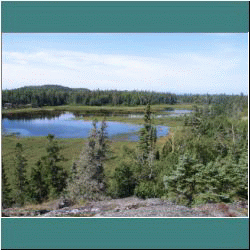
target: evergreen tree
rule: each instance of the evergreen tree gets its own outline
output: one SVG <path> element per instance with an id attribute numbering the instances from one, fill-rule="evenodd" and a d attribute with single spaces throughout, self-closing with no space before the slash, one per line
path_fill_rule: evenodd
<path id="1" fill-rule="evenodd" d="M 197 174 L 199 174 L 200 168 L 203 166 L 200 164 L 195 160 L 191 157 L 187 155 L 183 155 L 185 156 L 181 157 L 180 158 L 179 165 L 178 163 L 176 170 L 174 170 L 170 176 L 165 176 L 164 179 L 165 186 L 167 190 L 169 198 L 174 200 L 178 202 L 181 202 L 187 205 L 191 205 L 193 202 L 194 197 L 197 193 L 197 187 L 198 181 Z"/>
<path id="2" fill-rule="evenodd" d="M 42 160 L 39 160 L 36 164 L 36 168 L 32 168 L 31 175 L 31 179 L 30 183 L 32 192 L 32 200 L 36 200 L 35 201 L 40 203 L 48 198 L 49 189 L 49 185 L 48 185 L 45 180 L 46 180 L 45 174 L 46 176 L 45 169 L 45 168 Z"/>
<path id="3" fill-rule="evenodd" d="M 157 138 L 156 133 L 156 129 L 152 124 L 152 114 L 149 103 L 147 105 L 145 110 L 144 121 L 144 126 L 139 132 L 139 139 L 137 151 L 137 160 L 139 168 L 138 169 L 139 175 L 139 179 L 152 179 L 154 174 L 153 171 L 156 152 L 155 154 L 155 147 Z"/>
<path id="4" fill-rule="evenodd" d="M 12 202 L 11 203 L 10 193 L 11 191 L 5 171 L 5 168 L 2 162 L 2 208 L 7 208 L 11 206 Z"/>
<path id="5" fill-rule="evenodd" d="M 27 197 L 26 198 L 27 192 L 27 186 L 28 184 L 26 175 L 26 171 L 27 161 L 23 155 L 23 151 L 22 144 L 18 143 L 16 145 L 15 168 L 15 179 L 14 183 L 15 189 L 13 190 L 14 192 L 14 200 L 17 205 L 24 205 L 24 203 Z"/>
<path id="6" fill-rule="evenodd" d="M 63 190 L 66 186 L 67 174 L 65 170 L 57 164 L 64 160 L 66 160 L 60 154 L 60 148 L 55 140 L 53 135 L 49 134 L 47 137 L 48 141 L 47 148 L 46 146 L 47 155 L 42 157 L 36 164 L 37 167 L 32 170 L 31 178 L 32 182 L 33 194 L 37 201 L 41 201 L 48 198 L 56 198 Z"/>
<path id="7" fill-rule="evenodd" d="M 68 195 L 71 200 L 74 201 L 81 199 L 100 199 L 105 192 L 104 173 L 103 164 L 106 158 L 107 154 L 107 140 L 107 134 L 106 129 L 107 127 L 105 121 L 102 122 L 101 127 L 97 130 L 97 123 L 94 119 L 92 129 L 85 149 L 82 153 L 77 161 L 73 164 L 71 172 L 71 177 L 68 183 L 67 190 Z"/>
<path id="8" fill-rule="evenodd" d="M 239 197 L 241 197 L 244 199 L 248 199 L 248 151 L 242 153 L 240 158 L 239 161 L 238 166 L 234 169 L 236 173 L 237 179 L 235 184 L 236 188 L 235 194 Z"/>
<path id="9" fill-rule="evenodd" d="M 109 192 L 111 196 L 117 198 L 117 197 L 121 198 L 126 197 L 133 195 L 135 186 L 135 181 L 133 177 L 133 173 L 130 168 L 131 167 L 126 164 L 127 163 L 121 162 L 117 168 L 116 168 L 112 178 L 112 180 Z"/>
<path id="10" fill-rule="evenodd" d="M 97 157 L 101 160 L 105 159 L 106 156 L 109 150 L 108 140 L 107 125 L 105 119 L 106 118 L 104 118 L 101 124 L 100 128 L 97 132 L 97 141 L 98 139 L 97 147 L 98 145 L 97 152 Z"/>

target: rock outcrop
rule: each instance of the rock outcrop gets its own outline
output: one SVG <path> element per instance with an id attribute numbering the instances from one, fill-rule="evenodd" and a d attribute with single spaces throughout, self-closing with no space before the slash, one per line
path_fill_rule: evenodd
<path id="1" fill-rule="evenodd" d="M 129 197 L 129 198 L 98 201 L 88 202 L 81 206 L 66 206 L 71 203 L 64 201 L 59 201 L 57 209 L 29 210 L 30 211 L 24 209 L 12 208 L 2 210 L 2 216 L 11 217 L 32 217 L 36 216 L 41 217 L 248 217 L 248 204 L 242 202 L 230 204 L 226 204 L 222 203 L 218 204 L 208 204 L 197 206 L 192 208 L 180 205 L 177 205 L 168 201 L 155 198 L 145 200 L 134 197 Z"/>

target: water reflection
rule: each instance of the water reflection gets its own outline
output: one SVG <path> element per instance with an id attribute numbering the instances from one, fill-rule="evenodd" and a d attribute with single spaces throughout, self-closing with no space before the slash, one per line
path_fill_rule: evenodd
<path id="1" fill-rule="evenodd" d="M 36 119 L 54 119 L 59 117 L 65 112 L 57 111 L 38 111 L 40 112 L 28 113 L 30 112 L 24 113 L 14 113 L 2 114 L 2 119 L 7 118 L 10 120 L 20 120 L 24 121 Z"/>
<path id="2" fill-rule="evenodd" d="M 3 118 L 2 123 L 6 133 L 12 134 L 16 134 L 22 136 L 47 136 L 49 133 L 54 135 L 59 138 L 87 138 L 92 127 L 92 121 L 88 121 L 76 119 L 75 114 L 69 113 L 61 113 L 46 115 L 43 112 L 42 114 L 38 114 L 27 117 L 13 116 L 7 118 Z M 107 122 L 108 127 L 107 130 L 109 137 L 114 138 L 130 140 L 134 141 L 138 139 L 137 133 L 142 126 L 140 125 L 117 122 Z M 168 126 L 157 126 L 157 137 L 165 136 L 168 132 Z"/>

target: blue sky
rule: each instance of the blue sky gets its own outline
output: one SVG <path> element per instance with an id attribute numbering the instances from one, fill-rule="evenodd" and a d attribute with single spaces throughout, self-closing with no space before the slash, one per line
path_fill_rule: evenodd
<path id="1" fill-rule="evenodd" d="M 181 94 L 185 93 L 214 94 L 222 93 L 231 94 L 248 93 L 248 34 L 229 33 L 225 34 L 207 33 L 178 33 L 107 34 L 13 34 L 3 33 L 2 38 L 2 89 L 11 89 L 24 86 L 50 84 L 57 84 L 70 87 L 80 87 L 92 89 L 148 90 Z"/>

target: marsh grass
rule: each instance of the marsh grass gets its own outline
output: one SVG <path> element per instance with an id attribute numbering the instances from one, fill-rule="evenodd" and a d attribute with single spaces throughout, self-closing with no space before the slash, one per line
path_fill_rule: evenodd
<path id="1" fill-rule="evenodd" d="M 72 105 L 64 105 L 62 106 L 44 106 L 40 108 L 35 108 L 7 109 L 2 110 L 3 115 L 4 114 L 13 113 L 38 113 L 44 111 L 62 111 L 75 112 L 81 114 L 99 113 L 103 113 L 103 114 L 111 112 L 119 114 L 124 114 L 140 112 L 144 112 L 145 108 L 145 105 L 135 106 L 94 106 Z M 173 105 L 167 104 L 162 104 L 158 105 L 152 105 L 152 112 L 157 112 L 170 109 L 186 109 L 191 110 L 192 108 L 192 104 L 177 104 Z"/>
<path id="2" fill-rule="evenodd" d="M 10 186 L 13 190 L 14 167 L 15 147 L 18 142 L 22 144 L 24 150 L 23 152 L 24 156 L 27 160 L 27 175 L 29 179 L 31 173 L 31 169 L 36 166 L 37 161 L 43 156 L 46 155 L 46 151 L 47 137 L 26 137 L 6 136 L 2 136 L 2 160 L 5 167 L 6 165 L 6 173 Z M 69 174 L 72 164 L 79 156 L 83 149 L 84 150 L 87 139 L 75 138 L 70 139 L 58 139 L 58 144 L 61 148 L 60 152 L 66 160 L 59 163 Z M 112 140 L 110 144 L 110 154 L 108 158 L 105 162 L 105 166 L 104 171 L 108 179 L 110 177 L 120 161 L 123 157 L 123 149 L 125 146 L 133 150 L 137 149 L 136 148 L 137 142 L 129 141 Z M 157 147 L 161 148 L 163 146 L 165 137 L 160 137 L 157 143 Z"/>
<path id="3" fill-rule="evenodd" d="M 47 137 L 26 137 L 6 136 L 2 136 L 2 160 L 5 167 L 7 177 L 10 184 L 10 188 L 13 188 L 12 184 L 14 179 L 14 172 L 15 160 L 14 162 L 15 154 L 15 147 L 18 142 L 22 144 L 23 148 L 23 154 L 27 161 L 27 175 L 29 179 L 31 173 L 31 169 L 36 166 L 37 161 L 43 156 L 46 155 L 46 151 Z M 74 160 L 78 157 L 80 153 L 83 149 L 85 145 L 85 139 L 81 139 L 77 138 L 78 139 L 59 139 L 58 143 L 61 148 L 61 153 L 66 160 L 59 163 L 64 168 L 68 173 Z"/>

